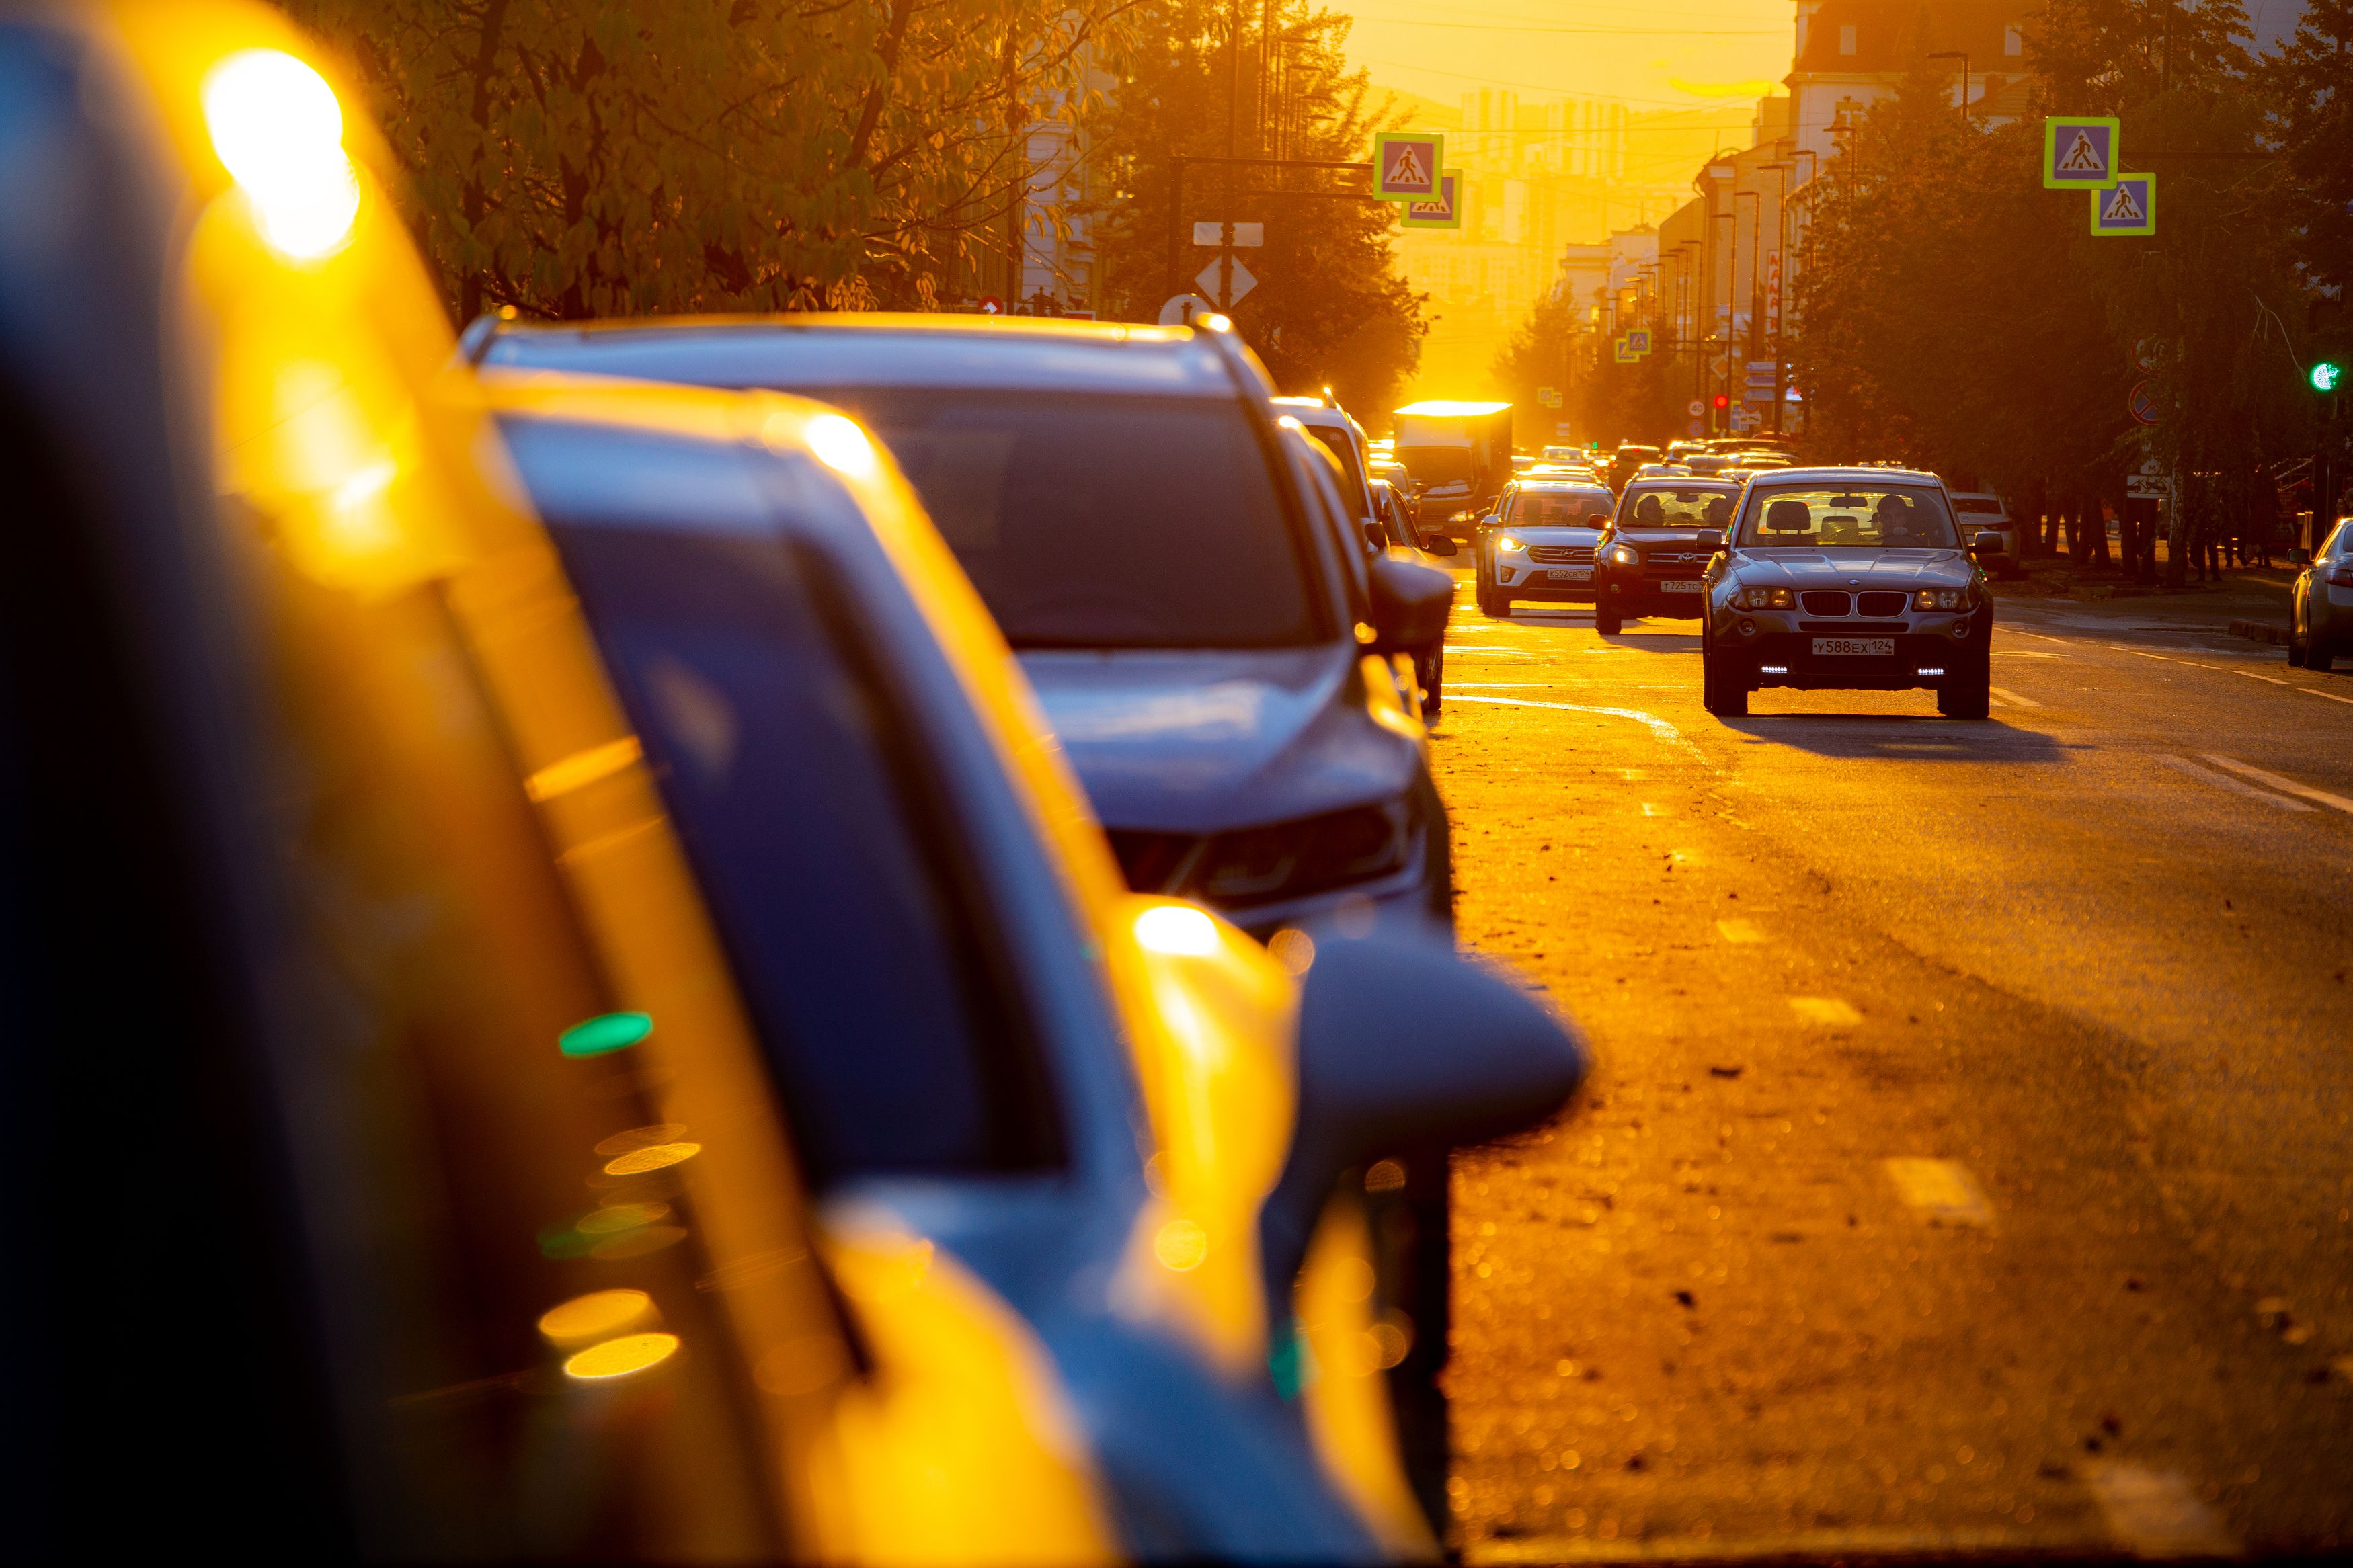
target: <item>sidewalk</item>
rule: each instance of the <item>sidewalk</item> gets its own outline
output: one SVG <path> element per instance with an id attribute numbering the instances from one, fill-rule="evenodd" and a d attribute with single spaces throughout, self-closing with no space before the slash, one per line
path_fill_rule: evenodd
<path id="1" fill-rule="evenodd" d="M 2092 602 L 2123 599 L 2160 599 L 2169 615 L 2189 615 L 2200 622 L 2211 619 L 2219 629 L 2240 620 L 2286 628 L 2291 590 L 2297 569 L 2282 565 L 2226 569 L 2220 583 L 2188 581 L 2179 594 L 2168 591 L 2163 581 L 2165 560 L 2159 549 L 2158 584 L 2137 584 L 2116 569 L 2083 571 L 2065 557 L 2033 557 L 2022 563 L 2028 575 L 2022 579 L 1991 583 L 1996 601 Z"/>

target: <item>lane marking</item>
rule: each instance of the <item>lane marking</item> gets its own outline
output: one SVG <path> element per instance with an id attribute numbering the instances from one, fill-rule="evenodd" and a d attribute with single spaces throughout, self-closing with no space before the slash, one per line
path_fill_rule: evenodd
<path id="1" fill-rule="evenodd" d="M 1695 759 L 1704 763 L 1704 755 L 1672 724 L 1651 714 L 1637 710 L 1529 700 L 1464 695 L 1459 700 L 1466 702 L 1541 709 L 1623 718 L 1643 724 L 1651 730 L 1655 739 L 1688 751 Z"/>
<path id="2" fill-rule="evenodd" d="M 2310 813 L 2318 809 L 2308 803 L 2257 788 L 2227 773 L 2218 772 L 2185 758 L 2168 754 L 2158 754 L 2157 760 L 2207 784 L 2240 795 L 2253 798 L 2284 810 Z"/>
<path id="3" fill-rule="evenodd" d="M 1764 932 L 1755 922 L 1745 919 L 1725 919 L 1715 922 L 1717 931 L 1725 942 L 1736 944 L 1762 944 L 1766 940 Z"/>
<path id="4" fill-rule="evenodd" d="M 2202 753 L 2206 761 L 2274 788 L 2353 815 L 2353 799 L 2315 788 L 2294 780 L 2217 753 Z"/>
<path id="5" fill-rule="evenodd" d="M 2298 687 L 2297 689 L 2306 691 L 2310 694 L 2343 703 L 2353 704 L 2353 697 L 2348 697 L 2311 688 Z"/>
<path id="6" fill-rule="evenodd" d="M 1672 815 L 1672 808 L 1643 801 L 1641 805 L 1641 814 L 1646 817 L 1660 817 Z"/>
<path id="7" fill-rule="evenodd" d="M 2014 706 L 2029 710 L 2042 709 L 2043 704 L 2009 689 L 1996 686 L 1989 686 L 1989 692 Z"/>
<path id="8" fill-rule="evenodd" d="M 2013 658 L 2021 658 L 2052 660 L 2063 660 L 2066 656 L 2038 650 L 1993 650 L 1992 657 Z"/>
<path id="9" fill-rule="evenodd" d="M 2227 671 L 2278 686 L 2289 686 L 2291 682 L 2255 673 L 2249 670 L 2239 669 Z M 2207 668 L 2219 668 L 2222 667 L 2199 666 Z"/>
<path id="10" fill-rule="evenodd" d="M 1787 999 L 1791 1009 L 1803 1022 L 1826 1026 L 1852 1026 L 1862 1024 L 1862 1016 L 1852 1005 L 1841 999 L 1794 996 Z"/>
<path id="11" fill-rule="evenodd" d="M 2141 1558 L 2237 1557 L 2243 1549 L 2218 1515 L 2198 1497 L 2184 1475 L 2122 1462 L 2093 1462 L 2083 1467 L 2084 1478 L 2116 1538 Z"/>
<path id="12" fill-rule="evenodd" d="M 1958 1162 L 1935 1158 L 1896 1157 L 1882 1162 L 1904 1203 L 1929 1222 L 1991 1228 L 1994 1223 L 1993 1209 L 1971 1173 Z"/>
<path id="13" fill-rule="evenodd" d="M 1736 1562 L 1760 1559 L 1801 1562 L 1828 1561 L 1845 1555 L 1943 1560 L 1960 1554 L 1998 1554 L 2053 1544 L 2030 1526 L 2012 1529 L 1936 1530 L 1882 1527 L 1807 1531 L 1748 1540 L 1722 1534 L 1662 1535 L 1647 1539 L 1586 1536 L 1529 1536 L 1467 1541 L 1461 1547 L 1461 1561 L 1471 1568 L 1555 1568 L 1563 1563 Z"/>

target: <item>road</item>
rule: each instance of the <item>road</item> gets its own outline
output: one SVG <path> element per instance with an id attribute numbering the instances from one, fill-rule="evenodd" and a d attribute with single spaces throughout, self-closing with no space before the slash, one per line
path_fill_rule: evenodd
<path id="1" fill-rule="evenodd" d="M 1580 1021 L 1598 1053 L 1593 1087 L 1555 1128 L 1457 1159 L 1454 1500 L 1461 1554 L 1471 1563 L 1883 1551 L 2250 1552 L 2353 1546 L 2353 676 L 2290 670 L 2280 651 L 2223 635 L 2227 609 L 2191 599 L 2001 603 L 1989 722 L 1940 720 L 1929 694 L 1759 692 L 1747 720 L 1719 721 L 1702 710 L 1695 622 L 1646 621 L 1603 639 L 1583 609 L 1480 616 L 1464 588 L 1449 641 L 1449 708 L 1433 750 L 1453 824 L 1463 942 L 1510 962 Z"/>

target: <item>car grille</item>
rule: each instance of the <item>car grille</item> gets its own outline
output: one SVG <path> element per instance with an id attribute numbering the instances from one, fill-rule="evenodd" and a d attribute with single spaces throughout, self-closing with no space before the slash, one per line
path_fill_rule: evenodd
<path id="1" fill-rule="evenodd" d="M 1670 567 L 1685 568 L 1704 565 L 1711 557 L 1705 552 L 1651 552 L 1644 554 L 1642 558 L 1644 565 L 1655 569 Z M 1674 575 L 1689 575 L 1688 571 L 1678 571 L 1668 574 Z"/>
<path id="2" fill-rule="evenodd" d="M 1557 546 L 1538 545 L 1528 547 L 1526 553 L 1531 562 L 1543 564 L 1561 564 L 1590 562 L 1594 557 L 1594 549 L 1589 546 Z"/>
<path id="3" fill-rule="evenodd" d="M 1863 616 L 1888 617 L 1899 616 L 1905 612 L 1907 595 L 1899 592 L 1876 591 L 1864 593 L 1859 595 L 1859 611 Z"/>
<path id="4" fill-rule="evenodd" d="M 1823 616 L 1844 616 L 1851 613 L 1852 595 L 1841 592 L 1810 591 L 1801 595 L 1801 604 L 1808 614 Z"/>

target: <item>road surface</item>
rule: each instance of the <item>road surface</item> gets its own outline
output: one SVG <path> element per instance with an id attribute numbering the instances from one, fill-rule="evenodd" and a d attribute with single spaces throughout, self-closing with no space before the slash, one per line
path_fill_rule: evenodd
<path id="1" fill-rule="evenodd" d="M 1604 639 L 1582 608 L 1480 616 L 1464 587 L 1451 634 L 1436 768 L 1452 816 L 1462 940 L 1510 962 L 1577 1017 L 1598 1049 L 1594 1085 L 1560 1125 L 1456 1162 L 1453 1505 L 1470 1563 L 1804 1552 L 2110 1550 L 2152 1553 L 2353 1546 L 2353 676 L 2289 669 L 2280 650 L 2231 638 L 2196 599 L 2002 603 L 1993 647 L 1995 708 L 1987 723 L 1940 720 L 1929 694 L 1759 692 L 1744 721 L 1702 710 L 1696 622 L 1643 621 Z"/>

